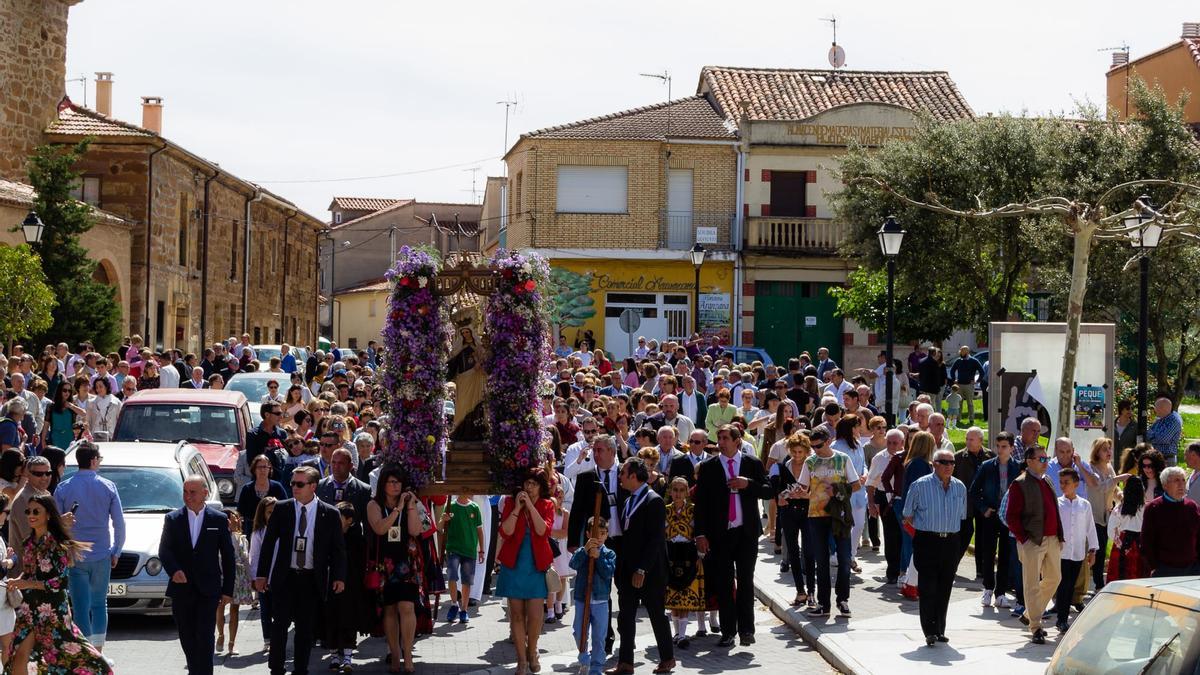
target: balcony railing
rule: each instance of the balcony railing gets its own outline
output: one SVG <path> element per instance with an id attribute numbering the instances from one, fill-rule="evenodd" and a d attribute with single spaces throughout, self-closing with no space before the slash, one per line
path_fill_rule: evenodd
<path id="1" fill-rule="evenodd" d="M 829 219 L 811 218 L 766 217 L 749 217 L 746 223 L 746 241 L 745 245 L 747 249 L 767 253 L 826 255 L 834 254 L 845 238 L 846 224 Z"/>
<path id="2" fill-rule="evenodd" d="M 660 212 L 659 248 L 676 250 L 690 250 L 697 241 L 710 250 L 721 250 L 731 248 L 731 235 L 734 216 L 733 212 L 685 212 L 665 210 Z"/>

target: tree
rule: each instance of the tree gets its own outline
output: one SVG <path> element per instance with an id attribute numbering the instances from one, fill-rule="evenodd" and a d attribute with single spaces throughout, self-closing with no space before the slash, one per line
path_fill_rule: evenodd
<path id="1" fill-rule="evenodd" d="M 907 283 L 896 287 L 895 339 L 902 343 L 926 340 L 939 342 L 949 338 L 954 331 L 962 326 L 962 315 L 956 311 L 955 297 L 947 294 L 936 284 Z M 880 333 L 886 330 L 886 272 L 863 267 L 849 273 L 846 287 L 830 289 L 837 303 L 837 313 L 841 316 L 853 318 L 862 328 Z"/>
<path id="2" fill-rule="evenodd" d="M 86 151 L 89 143 L 85 140 L 72 147 L 39 146 L 30 159 L 29 178 L 37 193 L 34 208 L 46 226 L 41 241 L 32 247 L 39 254 L 47 282 L 57 301 L 52 324 L 32 337 L 37 344 L 63 341 L 72 344 L 89 339 L 100 352 L 115 348 L 121 335 L 121 308 L 115 298 L 115 289 L 92 279 L 98 262 L 88 259 L 88 252 L 80 244 L 80 237 L 91 229 L 95 214 L 90 206 L 72 198 L 70 193 L 79 186 L 80 174 L 73 168 Z"/>
<path id="3" fill-rule="evenodd" d="M 1037 141 L 1023 148 L 1015 168 L 1025 167 L 1019 178 L 1020 190 L 997 189 L 992 180 L 1006 186 L 1004 176 L 988 171 L 995 157 L 1006 157 L 1011 148 L 972 142 L 983 137 L 971 132 L 971 127 L 992 125 L 991 118 L 931 126 L 933 131 L 963 138 L 961 143 L 946 143 L 946 155 L 921 155 L 918 139 L 900 142 L 888 154 L 916 153 L 923 164 L 925 181 L 903 182 L 909 174 L 888 171 L 890 165 L 862 161 L 846 165 L 847 199 L 850 204 L 862 194 L 888 197 L 887 204 L 941 216 L 940 221 L 970 221 L 977 231 L 1011 228 L 1013 222 L 1040 222 L 1072 237 L 1071 278 L 1066 300 L 1067 333 L 1057 428 L 1070 428 L 1073 377 L 1092 246 L 1099 239 L 1127 240 L 1133 228 L 1124 225 L 1126 216 L 1149 213 L 1164 229 L 1164 241 L 1174 236 L 1194 238 L 1195 197 L 1200 194 L 1200 151 L 1183 120 L 1183 102 L 1172 107 L 1160 89 L 1152 91 L 1136 81 L 1130 93 L 1140 116 L 1126 125 L 1102 116 L 1094 107 L 1081 106 L 1075 119 L 1061 117 L 1017 121 L 1037 129 Z M 1154 210 L 1136 196 L 1148 191 L 1153 203 L 1164 205 Z M 963 163 L 978 167 L 974 172 L 963 172 Z M 1024 255 L 1024 251 L 1009 251 L 1009 255 Z M 931 274 L 932 283 L 943 279 Z"/>
<path id="4" fill-rule="evenodd" d="M 56 303 L 54 295 L 48 286 L 38 259 L 27 246 L 14 247 L 0 247 L 0 287 L 7 289 L 0 303 L 0 339 L 11 347 L 14 340 L 27 338 L 46 330 L 52 325 L 52 311 Z"/>

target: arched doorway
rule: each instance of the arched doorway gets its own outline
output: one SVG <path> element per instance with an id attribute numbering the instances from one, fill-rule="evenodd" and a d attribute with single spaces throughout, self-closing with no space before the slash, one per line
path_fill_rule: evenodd
<path id="1" fill-rule="evenodd" d="M 111 286 L 115 289 L 115 299 L 119 305 L 122 303 L 120 281 L 113 263 L 107 259 L 100 260 L 94 270 L 92 277 L 93 281 Z"/>

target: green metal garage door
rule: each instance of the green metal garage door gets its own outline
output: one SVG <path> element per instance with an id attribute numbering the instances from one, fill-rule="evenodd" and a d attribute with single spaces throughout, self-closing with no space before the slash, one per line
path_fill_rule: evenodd
<path id="1" fill-rule="evenodd" d="M 841 365 L 842 358 L 843 322 L 834 313 L 836 302 L 828 291 L 833 284 L 814 282 L 759 281 L 755 284 L 755 346 L 765 348 L 776 363 L 785 367 L 788 359 L 808 350 L 815 360 L 818 347 L 827 347 L 833 359 Z"/>

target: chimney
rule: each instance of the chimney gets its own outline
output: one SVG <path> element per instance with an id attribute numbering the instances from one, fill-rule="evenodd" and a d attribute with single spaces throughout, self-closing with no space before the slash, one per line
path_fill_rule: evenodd
<path id="1" fill-rule="evenodd" d="M 1129 64 L 1129 53 L 1125 51 L 1114 51 L 1112 54 L 1112 63 L 1111 67 L 1115 68 Z"/>
<path id="2" fill-rule="evenodd" d="M 142 127 L 147 130 L 157 134 L 161 134 L 162 126 L 162 98 L 155 96 L 142 96 L 143 116 Z"/>
<path id="3" fill-rule="evenodd" d="M 103 115 L 110 117 L 112 116 L 111 102 L 112 102 L 112 72 L 96 72 L 96 111 Z"/>
<path id="4" fill-rule="evenodd" d="M 1184 22 L 1182 28 L 1182 39 L 1200 39 L 1200 22 Z"/>

